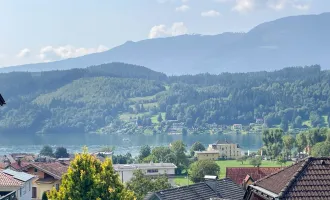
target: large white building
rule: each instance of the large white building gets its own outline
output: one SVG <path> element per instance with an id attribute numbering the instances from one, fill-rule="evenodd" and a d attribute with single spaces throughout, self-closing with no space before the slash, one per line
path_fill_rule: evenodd
<path id="1" fill-rule="evenodd" d="M 148 163 L 146 164 L 114 164 L 113 166 L 115 170 L 119 175 L 120 176 L 120 180 L 124 183 L 130 180 L 133 176 L 134 171 L 139 170 L 140 170 L 147 176 L 153 176 L 164 175 L 168 176 L 170 184 L 174 184 L 175 169 L 178 167 L 172 163 Z"/>
<path id="2" fill-rule="evenodd" d="M 12 198 L 15 197 L 19 200 L 31 200 L 32 196 L 32 182 L 34 178 L 34 176 L 23 172 L 17 172 L 10 169 L 5 169 L 7 170 L 0 171 L 0 200 L 14 199 Z"/>

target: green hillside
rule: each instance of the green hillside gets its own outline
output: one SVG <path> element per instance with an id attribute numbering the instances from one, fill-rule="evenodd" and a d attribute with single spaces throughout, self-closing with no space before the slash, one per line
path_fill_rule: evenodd
<path id="1" fill-rule="evenodd" d="M 195 133 L 207 132 L 208 125 L 213 124 L 223 125 L 242 124 L 247 127 L 250 123 L 254 123 L 256 118 L 263 118 L 267 127 L 279 127 L 285 130 L 308 127 L 329 126 L 330 100 L 330 71 L 321 70 L 320 66 L 300 67 L 294 67 L 272 72 L 234 73 L 225 73 L 218 75 L 204 74 L 167 77 L 163 74 L 139 66 L 117 63 L 113 63 L 81 69 L 33 73 L 24 72 L 16 73 L 0 74 L 0 91 L 8 103 L 0 111 L 0 133 L 66 133 L 70 132 L 85 133 L 93 132 L 108 133 L 113 133 L 119 130 L 130 130 L 123 132 L 128 134 L 153 133 L 162 133 L 171 127 L 165 120 L 177 120 L 184 123 L 185 128 L 198 127 L 200 131 Z M 158 113 L 162 113 L 162 123 L 158 122 Z M 144 128 L 136 130 L 136 125 Z"/>

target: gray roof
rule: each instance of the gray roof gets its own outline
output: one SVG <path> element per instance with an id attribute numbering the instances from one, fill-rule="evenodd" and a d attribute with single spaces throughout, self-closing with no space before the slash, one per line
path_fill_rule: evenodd
<path id="1" fill-rule="evenodd" d="M 203 182 L 181 187 L 170 189 L 159 191 L 154 193 L 153 197 L 148 196 L 149 200 L 170 200 L 174 199 L 179 200 L 208 200 L 212 198 L 216 198 L 229 199 L 238 200 L 243 199 L 245 191 L 238 185 L 228 178 L 217 180 L 210 180 Z"/>
<path id="2" fill-rule="evenodd" d="M 10 169 L 5 169 L 7 170 L 3 170 L 3 173 L 5 173 L 12 176 L 16 179 L 24 182 L 28 181 L 34 178 L 34 176 L 27 173 L 14 171 Z"/>
<path id="3" fill-rule="evenodd" d="M 158 168 L 156 169 L 164 168 L 169 169 L 167 168 L 172 168 L 174 169 L 178 167 L 175 164 L 171 163 L 145 163 L 143 164 L 114 164 L 113 166 L 115 170 L 134 169 L 151 169 Z"/>

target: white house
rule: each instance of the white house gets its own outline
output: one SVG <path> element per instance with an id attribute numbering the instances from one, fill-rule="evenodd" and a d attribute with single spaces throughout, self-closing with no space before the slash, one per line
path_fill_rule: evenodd
<path id="1" fill-rule="evenodd" d="M 5 169 L 7 170 L 0 171 L 0 200 L 12 199 L 13 195 L 14 196 L 19 200 L 31 200 L 32 196 L 32 182 L 34 178 L 34 176 L 23 172 L 17 172 L 10 169 Z"/>
<path id="2" fill-rule="evenodd" d="M 124 183 L 130 180 L 133 176 L 133 172 L 137 170 L 141 170 L 145 175 L 150 176 L 166 175 L 169 179 L 170 184 L 174 184 L 175 169 L 178 167 L 174 164 L 172 163 L 148 163 L 146 164 L 114 164 L 113 166 L 115 170 L 119 175 L 120 176 L 120 180 Z"/>

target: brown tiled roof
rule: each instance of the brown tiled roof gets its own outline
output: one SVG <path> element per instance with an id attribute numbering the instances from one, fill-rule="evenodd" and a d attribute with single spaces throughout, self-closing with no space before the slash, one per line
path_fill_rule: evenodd
<path id="1" fill-rule="evenodd" d="M 14 170 L 17 171 L 22 171 L 22 167 L 23 168 L 29 165 L 30 164 L 32 163 L 28 162 L 21 162 L 20 166 L 16 161 L 15 163 L 11 163 L 9 167 Z"/>
<path id="2" fill-rule="evenodd" d="M 43 171 L 43 172 L 48 174 L 52 176 L 57 179 L 61 179 L 63 174 L 64 175 L 67 172 L 68 168 L 68 166 L 60 163 L 58 162 L 54 162 L 50 163 L 31 163 L 27 166 L 24 168 L 27 169 L 31 167 L 37 168 L 39 170 Z"/>
<path id="3" fill-rule="evenodd" d="M 283 168 L 277 167 L 233 167 L 227 167 L 226 170 L 226 177 L 231 179 L 232 180 L 237 184 L 241 185 L 243 181 L 246 177 L 248 175 L 255 181 L 260 179 L 266 176 L 276 172 L 282 169 Z"/>
<path id="4" fill-rule="evenodd" d="M 330 157 L 316 158 L 309 157 L 304 160 L 298 162 L 277 172 L 262 179 L 254 183 L 255 186 L 258 186 L 263 188 L 274 193 L 278 194 L 280 199 L 298 200 L 299 199 L 330 199 Z"/>
<path id="5" fill-rule="evenodd" d="M 2 172 L 1 170 L 0 172 L 0 186 L 3 187 L 18 187 L 22 186 L 23 182 L 22 182 L 7 174 Z"/>

